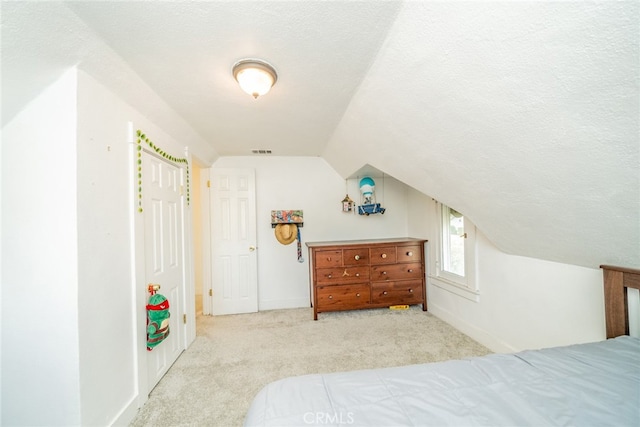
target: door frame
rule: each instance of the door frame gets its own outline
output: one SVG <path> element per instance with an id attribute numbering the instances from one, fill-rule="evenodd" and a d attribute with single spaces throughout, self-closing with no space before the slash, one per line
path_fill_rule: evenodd
<path id="1" fill-rule="evenodd" d="M 140 190 L 138 164 L 139 155 L 141 151 L 176 165 L 172 162 L 150 149 L 139 144 L 139 139 L 134 131 L 133 123 L 129 121 L 128 126 L 129 159 L 130 195 L 131 204 L 130 209 L 130 225 L 132 265 L 131 282 L 131 297 L 134 304 L 134 317 L 137 321 L 136 333 L 134 334 L 137 364 L 137 407 L 141 407 L 148 399 L 148 387 L 146 333 L 146 325 L 147 319 L 146 306 L 149 294 L 147 288 L 145 268 L 145 217 L 140 209 L 139 202 L 141 194 Z M 183 238 L 183 280 L 184 284 L 182 312 L 186 315 L 187 323 L 182 323 L 183 349 L 187 349 L 190 344 L 195 340 L 196 330 L 195 307 L 195 290 L 194 275 L 192 223 L 191 208 L 183 196 L 181 205 L 183 212 L 182 218 Z M 184 153 L 187 163 L 179 166 L 188 170 L 192 160 L 188 149 L 184 147 Z M 160 145 L 167 147 L 175 153 L 181 150 L 174 144 L 164 142 Z M 142 178 L 144 186 L 144 175 Z"/>
<path id="2" fill-rule="evenodd" d="M 213 291 L 211 254 L 212 256 L 211 213 L 210 205 L 211 201 L 210 192 L 210 177 L 211 167 L 201 169 L 200 178 L 200 195 L 201 199 L 198 207 L 201 211 L 202 247 L 202 278 L 203 282 L 202 287 L 202 311 L 203 315 L 212 315 L 212 299 L 210 298 Z"/>

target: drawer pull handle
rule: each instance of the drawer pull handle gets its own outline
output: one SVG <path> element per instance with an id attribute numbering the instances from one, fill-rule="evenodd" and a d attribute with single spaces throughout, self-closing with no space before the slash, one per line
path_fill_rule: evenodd
<path id="1" fill-rule="evenodd" d="M 388 272 L 384 271 L 383 270 L 382 275 L 387 275 L 387 273 Z"/>
<path id="2" fill-rule="evenodd" d="M 327 277 L 328 278 L 332 278 L 332 274 L 328 274 Z"/>
<path id="3" fill-rule="evenodd" d="M 358 277 L 361 275 L 358 273 L 356 273 L 355 276 Z"/>
<path id="4" fill-rule="evenodd" d="M 411 273 L 414 271 L 412 269 L 408 269 L 408 272 Z"/>
<path id="5" fill-rule="evenodd" d="M 405 254 L 408 256 L 413 256 L 413 253 L 410 251 Z"/>
<path id="6" fill-rule="evenodd" d="M 387 291 L 383 291 L 383 295 L 387 295 L 389 293 Z"/>
<path id="7" fill-rule="evenodd" d="M 360 297 L 360 293 L 357 293 L 356 296 L 359 297 Z"/>
<path id="8" fill-rule="evenodd" d="M 413 289 L 409 289 L 409 293 L 413 293 Z"/>
<path id="9" fill-rule="evenodd" d="M 387 257 L 387 254 L 384 253 L 380 256 L 384 259 Z"/>
<path id="10" fill-rule="evenodd" d="M 331 257 L 327 257 L 327 261 L 331 261 Z"/>
<path id="11" fill-rule="evenodd" d="M 333 297 L 334 296 L 330 295 L 329 294 L 328 299 L 333 299 Z"/>
<path id="12" fill-rule="evenodd" d="M 360 258 L 360 256 L 359 255 L 355 255 L 354 258 L 355 260 L 359 260 Z"/>

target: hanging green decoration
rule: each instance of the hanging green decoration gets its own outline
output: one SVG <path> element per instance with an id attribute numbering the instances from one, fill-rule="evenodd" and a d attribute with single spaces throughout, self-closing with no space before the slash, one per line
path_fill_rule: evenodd
<path id="1" fill-rule="evenodd" d="M 190 180 L 189 176 L 190 172 L 187 158 L 179 158 L 170 155 L 160 148 L 155 145 L 141 130 L 137 130 L 137 154 L 138 176 L 138 212 L 143 212 L 142 183 L 142 158 L 143 142 L 156 153 L 166 160 L 174 163 L 186 165 L 186 201 L 188 207 L 190 204 Z"/>

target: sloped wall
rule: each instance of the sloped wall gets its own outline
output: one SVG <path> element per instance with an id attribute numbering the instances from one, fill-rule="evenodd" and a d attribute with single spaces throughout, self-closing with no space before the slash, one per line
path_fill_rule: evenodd
<path id="1" fill-rule="evenodd" d="M 596 2 L 587 7 L 577 2 L 470 2 L 406 2 L 383 48 L 352 101 L 322 156 L 344 177 L 367 163 L 452 207 L 469 217 L 493 244 L 506 253 L 595 268 L 602 264 L 640 266 L 640 94 L 638 90 L 640 46 L 637 28 L 640 7 L 637 2 Z"/>

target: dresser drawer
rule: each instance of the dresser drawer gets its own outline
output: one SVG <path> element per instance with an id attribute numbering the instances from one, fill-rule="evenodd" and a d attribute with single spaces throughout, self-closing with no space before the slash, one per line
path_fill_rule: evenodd
<path id="1" fill-rule="evenodd" d="M 318 268 L 316 271 L 316 279 L 318 283 L 326 284 L 329 283 L 345 283 L 369 281 L 369 266 L 365 266 L 361 267 L 345 267 L 323 268 Z"/>
<path id="2" fill-rule="evenodd" d="M 391 264 L 396 263 L 396 249 L 395 245 L 390 247 L 376 247 L 370 249 L 370 260 L 371 264 Z"/>
<path id="3" fill-rule="evenodd" d="M 352 284 L 348 285 L 317 286 L 317 306 L 320 311 L 324 310 L 341 309 L 360 308 L 370 303 L 370 288 L 368 284 Z"/>
<path id="4" fill-rule="evenodd" d="M 323 250 L 315 252 L 314 259 L 313 261 L 315 268 L 333 267 L 342 265 L 342 250 Z"/>
<path id="5" fill-rule="evenodd" d="M 413 246 L 397 246 L 397 261 L 400 262 L 413 262 L 411 261 L 420 262 L 422 259 L 421 253 L 422 255 L 421 247 L 417 245 Z"/>
<path id="6" fill-rule="evenodd" d="M 343 250 L 343 265 L 346 266 L 365 265 L 369 265 L 369 248 L 359 248 L 357 249 L 347 249 Z"/>
<path id="7" fill-rule="evenodd" d="M 405 264 L 371 266 L 371 281 L 384 281 L 393 280 L 416 279 L 420 279 L 424 276 L 421 263 L 407 263 Z"/>
<path id="8" fill-rule="evenodd" d="M 372 304 L 383 304 L 387 303 L 390 305 L 423 303 L 423 288 L 421 280 L 408 280 L 410 281 L 390 282 L 378 283 L 372 284 L 371 291 Z"/>

